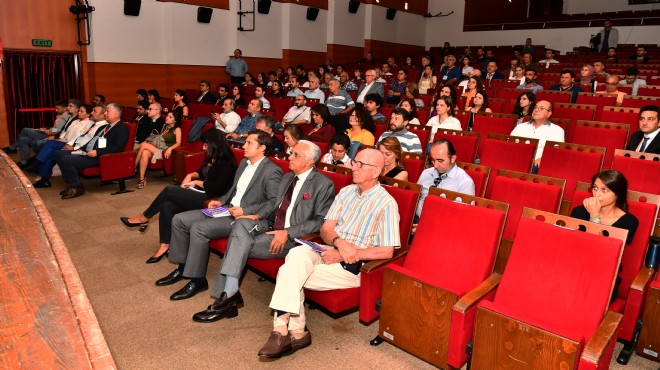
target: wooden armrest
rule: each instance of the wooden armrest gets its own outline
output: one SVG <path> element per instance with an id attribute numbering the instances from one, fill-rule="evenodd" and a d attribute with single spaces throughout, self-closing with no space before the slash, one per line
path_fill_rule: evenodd
<path id="1" fill-rule="evenodd" d="M 320 238 L 320 233 L 319 232 L 307 234 L 299 238 L 299 239 L 308 240 L 312 240 L 318 238 Z"/>
<path id="2" fill-rule="evenodd" d="M 399 249 L 394 251 L 394 253 L 392 257 L 388 259 L 384 259 L 372 260 L 367 262 L 362 265 L 361 270 L 362 273 L 369 273 L 372 271 L 382 267 L 390 263 L 407 255 L 408 250 Z"/>
<path id="3" fill-rule="evenodd" d="M 654 274 L 654 270 L 646 267 L 642 267 L 636 276 L 631 285 L 631 289 L 640 291 L 644 291 L 650 282 Z"/>
<path id="4" fill-rule="evenodd" d="M 495 289 L 499 283 L 502 277 L 502 275 L 498 273 L 492 273 L 489 277 L 476 287 L 466 294 L 455 304 L 453 309 L 458 312 L 463 314 L 466 312 L 484 298 L 484 297 Z"/>
<path id="5" fill-rule="evenodd" d="M 591 339 L 586 344 L 581 356 L 581 359 L 594 364 L 598 363 L 611 340 L 613 340 L 619 326 L 623 317 L 621 314 L 610 311 L 607 312 Z"/>

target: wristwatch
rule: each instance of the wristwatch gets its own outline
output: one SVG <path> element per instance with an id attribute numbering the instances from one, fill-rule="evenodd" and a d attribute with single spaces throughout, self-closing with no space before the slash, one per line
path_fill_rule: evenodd
<path id="1" fill-rule="evenodd" d="M 340 236 L 336 236 L 336 237 L 332 239 L 331 243 L 333 247 L 336 247 L 335 243 L 338 239 L 342 239 L 341 238 Z"/>

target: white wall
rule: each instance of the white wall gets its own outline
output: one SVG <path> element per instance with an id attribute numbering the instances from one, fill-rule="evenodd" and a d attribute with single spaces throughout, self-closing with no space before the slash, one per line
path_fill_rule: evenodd
<path id="1" fill-rule="evenodd" d="M 306 20 L 308 6 L 300 6 L 293 4 L 284 4 L 283 19 L 282 18 L 283 30 L 282 34 L 283 40 L 281 47 L 283 49 L 303 50 L 310 51 L 326 52 L 326 46 L 327 42 L 326 31 L 328 28 L 328 10 L 320 9 L 316 20 L 312 21 Z"/>
<path id="2" fill-rule="evenodd" d="M 603 27 L 536 30 L 484 31 L 470 32 L 462 32 L 465 4 L 464 0 L 429 1 L 429 12 L 435 14 L 441 11 L 446 14 L 454 10 L 452 15 L 445 17 L 431 18 L 427 20 L 426 31 L 426 45 L 427 49 L 433 46 L 441 46 L 446 40 L 453 45 L 510 45 L 523 44 L 526 37 L 531 37 L 534 44 L 542 44 L 562 52 L 572 51 L 575 46 L 587 46 L 591 35 L 599 31 Z M 660 43 L 660 26 L 647 26 L 643 27 L 616 27 L 619 31 L 619 43 L 637 44 L 642 43 Z M 592 9 L 601 9 L 601 4 L 605 6 L 610 3 L 618 3 L 624 0 L 597 0 L 593 1 L 579 0 L 571 0 L 582 2 L 591 2 Z"/>
<path id="3" fill-rule="evenodd" d="M 368 5 L 372 10 L 372 19 L 370 33 L 370 39 L 385 41 L 389 41 L 402 44 L 408 44 L 421 46 L 425 46 L 426 19 L 419 15 L 400 11 L 396 12 L 394 20 L 386 20 L 386 8 L 372 5 Z"/>
<path id="4" fill-rule="evenodd" d="M 245 32 L 233 31 L 236 36 L 237 47 L 243 51 L 243 55 L 252 57 L 273 58 L 281 58 L 282 40 L 282 21 L 284 4 L 272 1 L 269 14 L 262 14 L 256 13 L 256 22 L 255 31 L 251 32 Z M 238 11 L 238 0 L 232 0 L 230 3 L 230 13 L 237 18 L 236 12 Z M 247 15 L 243 21 L 243 28 L 251 28 L 251 15 Z M 243 1 L 243 4 L 250 3 L 249 1 Z M 230 38 L 232 34 L 230 31 Z"/>
<path id="5" fill-rule="evenodd" d="M 605 12 L 630 11 L 660 9 L 660 4 L 628 5 L 628 0 L 564 0 L 564 14 L 580 14 L 598 12 L 600 13 Z"/>
<path id="6" fill-rule="evenodd" d="M 358 12 L 354 14 L 348 12 L 348 0 L 329 0 L 329 14 L 327 32 L 328 36 L 327 41 L 328 44 L 335 44 L 359 47 L 364 47 L 365 31 L 365 26 L 366 8 L 365 4 L 360 4 Z"/>

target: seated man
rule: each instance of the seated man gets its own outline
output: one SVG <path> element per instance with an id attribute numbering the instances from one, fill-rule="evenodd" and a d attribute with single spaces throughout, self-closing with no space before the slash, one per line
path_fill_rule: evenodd
<path id="1" fill-rule="evenodd" d="M 104 105 L 105 103 L 105 96 L 101 94 L 95 94 L 94 99 L 93 97 L 92 104 L 90 104 L 94 107 Z"/>
<path id="2" fill-rule="evenodd" d="M 383 105 L 383 98 L 378 94 L 372 93 L 366 95 L 364 99 L 364 106 L 370 114 L 374 121 L 385 121 L 386 117 L 381 113 L 377 110 Z"/>
<path id="3" fill-rule="evenodd" d="M 532 53 L 530 52 L 524 52 L 523 55 L 522 59 L 523 63 L 522 64 L 526 71 L 527 70 L 535 70 L 537 69 L 537 65 L 533 63 L 532 57 Z"/>
<path id="4" fill-rule="evenodd" d="M 389 258 L 393 255 L 394 249 L 400 247 L 399 222 L 399 215 L 397 203 L 379 183 L 378 178 L 384 165 L 384 156 L 376 149 L 366 149 L 359 152 L 352 163 L 354 184 L 341 189 L 331 206 L 321 230 L 321 236 L 326 245 L 323 253 L 315 252 L 305 245 L 293 248 L 287 255 L 285 264 L 279 269 L 275 289 L 269 306 L 275 310 L 274 328 L 268 339 L 257 355 L 264 358 L 278 358 L 292 353 L 311 344 L 311 334 L 306 328 L 303 288 L 315 290 L 328 290 L 360 287 L 360 267 L 363 261 Z M 363 215 L 370 215 L 366 220 Z"/>
<path id="5" fill-rule="evenodd" d="M 638 46 L 636 50 L 636 54 L 633 55 L 628 59 L 633 60 L 639 62 L 643 64 L 648 64 L 649 60 L 648 56 L 646 54 L 646 50 L 644 46 Z"/>
<path id="6" fill-rule="evenodd" d="M 272 115 L 261 115 L 257 121 L 255 128 L 256 130 L 265 132 L 271 137 L 272 143 L 271 149 L 275 151 L 282 153 L 284 152 L 284 145 L 275 135 L 273 129 L 276 123 L 277 123 Z"/>
<path id="7" fill-rule="evenodd" d="M 287 112 L 284 116 L 281 122 L 282 126 L 285 127 L 289 125 L 307 124 L 311 122 L 311 108 L 307 106 L 306 107 L 307 99 L 302 93 L 296 96 L 294 104 Z"/>
<path id="8" fill-rule="evenodd" d="M 605 70 L 605 66 L 604 61 L 600 60 L 596 60 L 593 64 L 594 72 L 594 76 L 597 77 L 601 77 L 605 78 L 609 76 L 609 75 Z"/>
<path id="9" fill-rule="evenodd" d="M 257 120 L 261 116 L 262 104 L 261 100 L 257 99 L 252 99 L 248 105 L 247 110 L 247 114 L 241 121 L 236 129 L 232 132 L 226 135 L 227 139 L 228 139 L 240 142 L 244 142 L 250 132 L 255 130 Z"/>
<path id="10" fill-rule="evenodd" d="M 384 89 L 382 84 L 375 82 L 376 75 L 374 69 L 369 69 L 364 73 L 365 82 L 358 88 L 357 94 L 356 103 L 364 104 L 364 99 L 367 94 L 375 93 L 379 95 L 384 98 Z"/>
<path id="11" fill-rule="evenodd" d="M 457 158 L 456 151 L 452 143 L 445 139 L 441 138 L 432 143 L 429 153 L 429 160 L 431 163 L 431 167 L 424 170 L 417 181 L 422 187 L 418 204 L 412 233 L 415 233 L 417 226 L 423 207 L 424 200 L 428 196 L 430 187 L 434 187 L 466 194 L 471 195 L 475 195 L 475 185 L 473 180 L 463 169 L 456 165 Z"/>
<path id="12" fill-rule="evenodd" d="M 419 137 L 414 133 L 407 130 L 410 117 L 409 112 L 402 108 L 396 108 L 391 112 L 390 127 L 390 131 L 384 132 L 377 141 L 376 146 L 378 146 L 378 143 L 385 138 L 392 136 L 398 139 L 403 151 L 422 154 L 422 149 Z"/>
<path id="13" fill-rule="evenodd" d="M 270 109 L 271 107 L 269 102 L 265 97 L 265 93 L 264 89 L 260 86 L 256 86 L 255 89 L 255 93 L 254 91 L 255 98 L 259 99 L 262 103 L 262 109 Z"/>
<path id="14" fill-rule="evenodd" d="M 229 89 L 227 85 L 225 84 L 220 84 L 217 89 L 218 96 L 217 97 L 215 104 L 217 106 L 222 106 L 224 102 L 226 99 L 230 99 L 228 91 Z"/>
<path id="15" fill-rule="evenodd" d="M 560 78 L 560 83 L 556 85 L 552 85 L 549 90 L 554 91 L 568 91 L 572 92 L 571 103 L 575 103 L 578 97 L 578 93 L 583 91 L 579 85 L 575 84 L 573 71 L 567 69 L 561 71 Z"/>
<path id="16" fill-rule="evenodd" d="M 72 108 L 66 100 L 61 100 L 56 102 L 55 107 L 56 116 L 53 125 L 51 129 L 46 128 L 34 129 L 26 127 L 22 129 L 15 143 L 2 149 L 8 154 L 15 153 L 20 149 L 20 160 L 18 165 L 21 169 L 27 166 L 30 155 L 31 147 L 36 154 L 49 136 L 54 136 L 60 133 L 63 128 L 77 118 L 77 111 L 81 103 L 76 100 L 78 103 L 75 113 L 72 113 Z"/>
<path id="17" fill-rule="evenodd" d="M 659 122 L 660 108 L 656 105 L 641 107 L 639 115 L 639 130 L 632 134 L 631 138 L 626 150 L 656 154 L 660 154 L 660 139 L 658 135 L 660 131 L 660 124 Z"/>
<path id="18" fill-rule="evenodd" d="M 534 165 L 531 173 L 536 173 L 540 164 L 543 151 L 546 141 L 564 142 L 564 131 L 561 127 L 550 122 L 550 117 L 552 114 L 553 107 L 550 102 L 543 100 L 537 102 L 532 114 L 532 118 L 530 121 L 521 123 L 516 126 L 511 133 L 512 136 L 531 138 L 539 140 L 535 156 Z"/>
<path id="19" fill-rule="evenodd" d="M 295 75 L 291 75 L 289 78 L 290 89 L 287 94 L 288 97 L 296 97 L 303 94 L 303 91 L 298 87 L 300 86 L 299 81 L 299 77 Z"/>
<path id="20" fill-rule="evenodd" d="M 220 114 L 216 113 L 212 113 L 212 117 L 214 120 L 215 128 L 225 134 L 234 132 L 238 127 L 241 122 L 240 116 L 234 111 L 235 107 L 235 101 L 232 99 L 225 99 L 222 103 L 222 108 L 223 112 Z"/>
<path id="21" fill-rule="evenodd" d="M 344 133 L 340 133 L 333 136 L 330 142 L 330 148 L 329 153 L 327 153 L 321 158 L 321 162 L 329 164 L 342 166 L 351 168 L 350 167 L 351 158 L 348 155 L 348 151 L 350 147 L 351 142 L 349 137 Z"/>
<path id="22" fill-rule="evenodd" d="M 309 99 L 319 99 L 319 103 L 322 104 L 325 102 L 325 94 L 321 91 L 319 87 L 320 85 L 320 81 L 318 77 L 312 76 L 309 80 L 309 89 L 303 93 Z"/>
<path id="23" fill-rule="evenodd" d="M 614 47 L 610 47 L 607 52 L 607 56 L 605 60 L 608 62 L 616 64 L 618 64 L 617 49 Z"/>
<path id="24" fill-rule="evenodd" d="M 539 61 L 538 64 L 539 69 L 543 68 L 547 69 L 551 66 L 549 65 L 552 64 L 558 63 L 560 62 L 554 59 L 555 53 L 554 55 L 554 50 L 550 49 L 546 49 L 545 54 L 545 59 Z"/>
<path id="25" fill-rule="evenodd" d="M 162 117 L 162 107 L 160 103 L 150 103 L 147 109 L 147 116 L 140 119 L 137 124 L 138 124 L 136 134 L 135 143 L 138 144 L 143 142 L 153 133 L 153 129 L 160 133 L 164 125 L 164 120 Z"/>
<path id="26" fill-rule="evenodd" d="M 55 155 L 55 161 L 59 165 L 63 178 L 69 187 L 61 193 L 63 199 L 70 199 L 82 196 L 85 192 L 78 173 L 79 170 L 86 168 L 99 166 L 99 157 L 105 154 L 118 153 L 123 151 L 129 138 L 129 129 L 121 120 L 121 107 L 115 103 L 111 103 L 106 106 L 105 119 L 109 123 L 102 129 L 96 130 L 95 136 L 87 143 L 77 144 L 81 148 L 85 148 L 81 152 L 82 155 L 72 155 L 72 151 L 64 150 L 58 151 Z"/>
<path id="27" fill-rule="evenodd" d="M 200 80 L 199 91 L 200 91 L 198 96 L 195 101 L 198 102 L 211 103 L 211 104 L 215 102 L 216 100 L 212 93 L 211 91 L 210 93 L 211 86 L 210 82 L 206 80 L 202 80 L 201 82 Z"/>
<path id="28" fill-rule="evenodd" d="M 275 209 L 276 191 L 282 177 L 282 169 L 267 158 L 272 144 L 271 136 L 261 131 L 251 131 L 248 136 L 244 145 L 245 157 L 241 162 L 234 179 L 231 189 L 217 200 L 211 200 L 208 204 L 208 208 L 223 207 L 229 210 L 230 216 L 215 218 L 208 217 L 200 210 L 196 210 L 179 213 L 173 218 L 169 260 L 174 263 L 178 263 L 179 267 L 165 277 L 156 281 L 157 286 L 172 285 L 185 277 L 191 280 L 181 289 L 170 296 L 171 300 L 187 299 L 208 288 L 208 284 L 205 278 L 209 253 L 208 241 L 229 236 L 233 223 L 240 218 L 246 218 L 256 221 L 267 218 Z"/>
<path id="29" fill-rule="evenodd" d="M 637 96 L 639 87 L 647 85 L 645 80 L 637 78 L 639 73 L 637 67 L 631 67 L 626 69 L 626 74 L 625 79 L 618 82 L 622 85 L 632 85 L 632 91 L 630 95 Z"/>
<path id="30" fill-rule="evenodd" d="M 335 197 L 335 191 L 333 182 L 314 168 L 320 156 L 320 148 L 315 144 L 306 140 L 301 140 L 293 147 L 289 160 L 290 172 L 285 175 L 280 183 L 275 204 L 278 205 L 266 219 L 256 221 L 246 218 L 237 219 L 232 229 L 225 254 L 222 260 L 221 267 L 210 296 L 219 297 L 207 310 L 194 314 L 193 320 L 199 322 L 212 322 L 225 318 L 235 317 L 238 313 L 236 304 L 242 304 L 243 300 L 239 288 L 239 282 L 248 258 L 267 259 L 284 257 L 296 244 L 294 240 L 311 233 L 319 232 L 325 217 Z"/>
<path id="31" fill-rule="evenodd" d="M 606 78 L 605 85 L 605 91 L 597 91 L 596 94 L 600 94 L 615 95 L 617 96 L 616 102 L 616 106 L 621 106 L 623 100 L 627 93 L 618 90 L 619 82 L 619 76 L 611 75 Z"/>
<path id="32" fill-rule="evenodd" d="M 525 71 L 525 77 L 524 82 L 516 87 L 516 89 L 522 89 L 531 90 L 535 95 L 539 91 L 544 89 L 542 85 L 537 84 L 536 81 L 537 75 L 536 70 L 533 69 L 529 70 L 529 69 Z"/>
<path id="33" fill-rule="evenodd" d="M 340 89 L 345 90 L 358 90 L 357 86 L 354 82 L 349 80 L 349 76 L 347 71 L 343 71 L 339 74 L 340 84 Z"/>
<path id="34" fill-rule="evenodd" d="M 484 78 L 484 82 L 488 81 L 488 83 L 492 82 L 493 79 L 503 79 L 505 78 L 503 74 L 499 72 L 498 71 L 498 63 L 496 60 L 492 60 L 488 62 L 486 69 L 486 73 Z"/>
<path id="35" fill-rule="evenodd" d="M 341 90 L 339 81 L 336 79 L 331 79 L 329 82 L 329 89 L 330 93 L 326 101 L 326 105 L 331 115 L 333 116 L 346 113 L 350 111 L 355 105 L 355 104 L 349 94 L 345 90 Z"/>
<path id="36" fill-rule="evenodd" d="M 381 67 L 381 71 L 380 75 L 383 76 L 388 76 L 388 77 L 393 75 L 390 71 L 390 65 L 387 63 L 383 63 Z"/>

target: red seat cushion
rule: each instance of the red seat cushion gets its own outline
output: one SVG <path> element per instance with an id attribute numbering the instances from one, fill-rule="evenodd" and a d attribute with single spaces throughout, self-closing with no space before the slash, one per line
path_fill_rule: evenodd
<path id="1" fill-rule="evenodd" d="M 599 172 L 602 164 L 603 158 L 602 154 L 583 151 L 570 150 L 556 147 L 546 146 L 544 150 L 543 159 L 538 172 L 539 175 L 561 178 L 566 180 L 566 184 L 563 199 L 568 200 L 572 199 L 577 181 L 590 182 L 593 175 Z"/>

